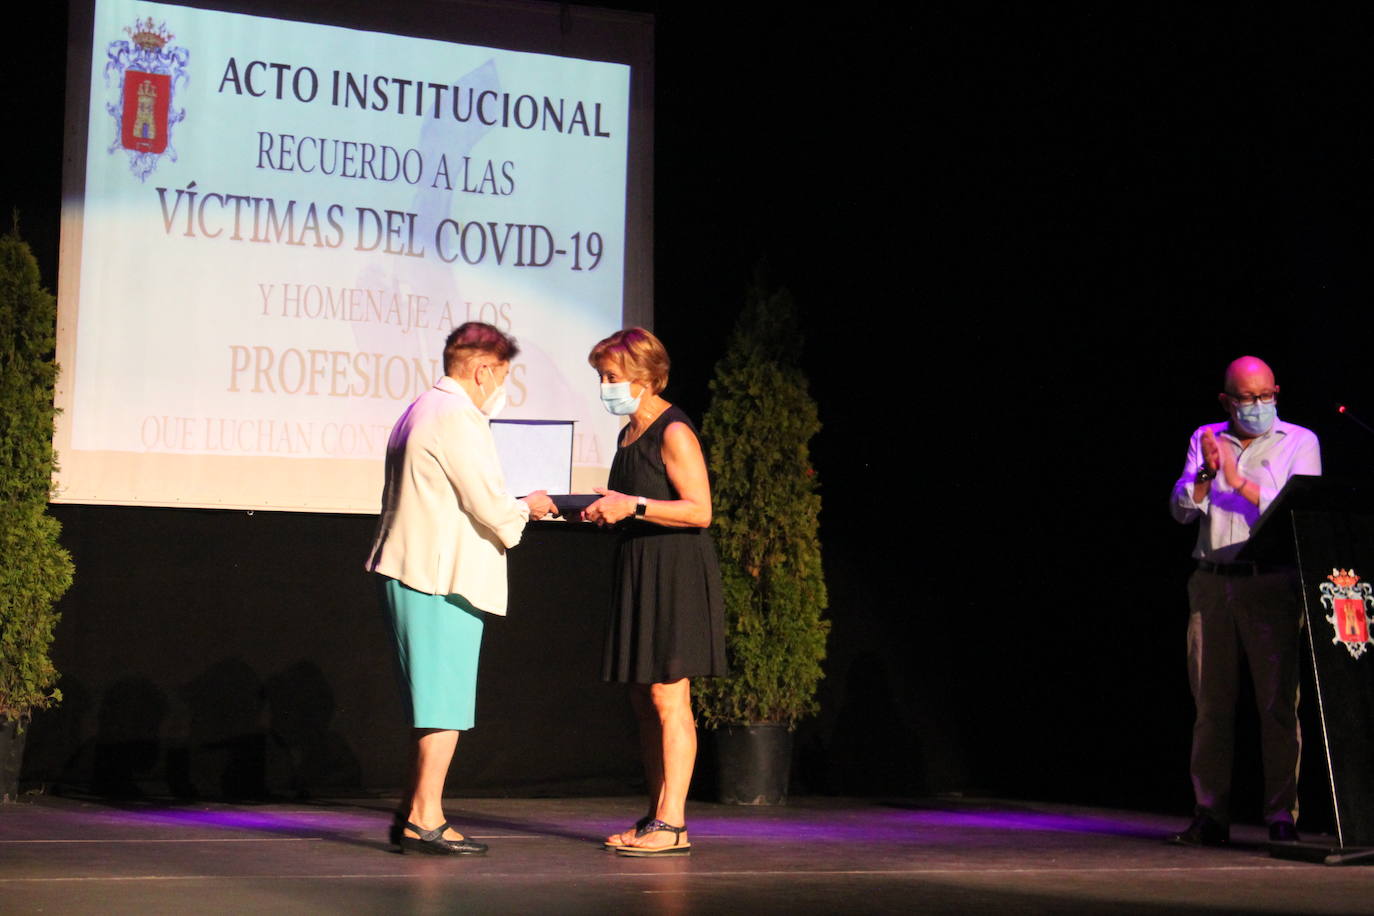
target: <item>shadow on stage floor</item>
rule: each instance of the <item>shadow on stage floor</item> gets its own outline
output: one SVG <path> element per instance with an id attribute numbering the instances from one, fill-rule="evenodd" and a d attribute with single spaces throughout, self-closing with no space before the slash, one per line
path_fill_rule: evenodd
<path id="1" fill-rule="evenodd" d="M 780 809 L 690 805 L 691 857 L 632 860 L 600 849 L 601 838 L 638 817 L 633 799 L 450 799 L 446 808 L 455 825 L 492 846 L 487 857 L 458 859 L 396 854 L 384 841 L 393 801 L 383 799 L 260 805 L 125 803 L 40 796 L 32 801 L 0 807 L 0 894 L 6 912 L 200 912 L 729 913 L 1004 912 L 1086 913 L 1243 912 L 1330 913 L 1374 912 L 1370 872 L 1271 859 L 1260 827 L 1237 827 L 1229 849 L 1185 849 L 1163 842 L 1182 823 L 1156 815 L 1058 805 L 947 798 L 899 802 L 801 798 Z"/>

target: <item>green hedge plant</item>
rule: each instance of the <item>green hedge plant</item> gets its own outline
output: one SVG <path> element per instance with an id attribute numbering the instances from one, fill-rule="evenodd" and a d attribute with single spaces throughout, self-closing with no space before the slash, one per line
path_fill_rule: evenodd
<path id="1" fill-rule="evenodd" d="M 58 543 L 59 523 L 46 513 L 54 467 L 52 443 L 54 415 L 53 390 L 57 369 L 53 354 L 56 313 L 54 297 L 42 287 L 37 264 L 27 244 L 20 239 L 17 228 L 0 237 L 0 724 L 16 723 L 22 729 L 34 710 L 47 707 L 62 699 L 49 651 L 58 617 L 53 606 L 71 585 L 73 571 L 70 556 Z"/>
<path id="2" fill-rule="evenodd" d="M 818 531 L 820 497 L 808 445 L 820 428 L 817 409 L 799 364 L 803 342 L 793 299 L 785 289 L 769 290 L 759 278 L 752 286 L 711 384 L 712 401 L 702 423 L 713 492 L 713 527 L 722 567 L 730 677 L 700 680 L 694 687 L 698 713 L 707 727 L 766 724 L 794 726 L 799 719 L 815 712 L 829 623 L 822 616 L 827 604 Z"/>

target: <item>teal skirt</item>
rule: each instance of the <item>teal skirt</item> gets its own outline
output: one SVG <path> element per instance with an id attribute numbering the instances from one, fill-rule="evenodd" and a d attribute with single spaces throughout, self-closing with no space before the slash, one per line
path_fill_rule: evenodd
<path id="1" fill-rule="evenodd" d="M 431 595 L 411 589 L 397 580 L 383 577 L 381 588 L 388 626 L 396 652 L 402 691 L 410 710 L 412 726 L 416 728 L 465 730 L 473 727 L 475 719 L 475 698 L 479 655 L 484 615 L 459 594 Z"/>

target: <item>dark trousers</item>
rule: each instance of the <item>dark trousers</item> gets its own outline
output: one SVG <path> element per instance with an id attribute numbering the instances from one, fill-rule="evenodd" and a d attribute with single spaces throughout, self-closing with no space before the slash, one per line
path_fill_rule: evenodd
<path id="1" fill-rule="evenodd" d="M 1299 637 L 1301 620 L 1295 575 L 1285 572 L 1248 576 L 1226 576 L 1198 569 L 1188 583 L 1191 612 L 1188 631 L 1188 660 L 1190 684 L 1196 705 L 1190 768 L 1198 813 L 1205 814 L 1224 824 L 1228 823 L 1234 744 L 1234 723 L 1242 655 L 1248 663 L 1259 713 L 1264 785 L 1264 821 L 1296 821 L 1298 768 L 1301 743 L 1297 713 L 1299 681 Z"/>

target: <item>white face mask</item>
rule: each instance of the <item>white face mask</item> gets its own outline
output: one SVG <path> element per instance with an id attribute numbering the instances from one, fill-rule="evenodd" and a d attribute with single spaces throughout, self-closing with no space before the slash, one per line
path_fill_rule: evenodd
<path id="1" fill-rule="evenodd" d="M 496 388 L 485 400 L 478 408 L 483 414 L 490 418 L 494 418 L 503 410 L 507 403 L 507 394 L 504 385 Z"/>
<path id="2" fill-rule="evenodd" d="M 631 385 L 628 381 L 627 382 L 602 383 L 600 396 L 604 406 L 612 415 L 623 416 L 633 414 L 638 408 L 643 395 L 646 389 L 641 389 L 639 396 L 630 397 Z"/>
<path id="3" fill-rule="evenodd" d="M 479 406 L 479 411 L 489 418 L 495 417 L 503 410 L 507 403 L 507 393 L 504 385 L 498 385 L 484 400 Z M 486 368 L 494 380 L 494 373 L 489 367 L 479 367 L 478 373 L 482 368 Z M 477 387 L 482 390 L 480 383 Z M 474 382 L 477 377 L 474 373 Z"/>

